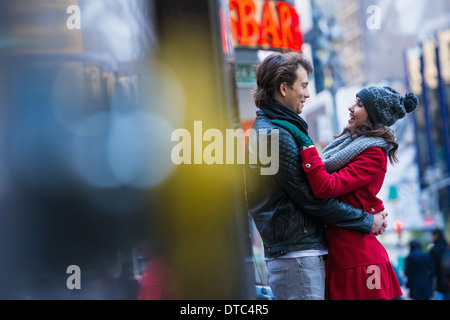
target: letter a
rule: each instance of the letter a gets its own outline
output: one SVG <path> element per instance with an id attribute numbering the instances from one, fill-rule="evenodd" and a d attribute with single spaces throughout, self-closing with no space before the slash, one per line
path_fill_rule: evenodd
<path id="1" fill-rule="evenodd" d="M 187 164 L 191 164 L 191 136 L 188 130 L 184 129 L 177 129 L 172 132 L 171 141 L 180 141 L 180 137 L 182 140 L 180 143 L 173 147 L 171 154 L 171 158 L 172 162 L 176 165 Z"/>
<path id="2" fill-rule="evenodd" d="M 67 8 L 67 14 L 72 14 L 67 20 L 66 26 L 67 25 L 68 30 L 73 30 L 75 29 L 80 30 L 81 28 L 81 16 L 80 11 L 81 13 L 80 7 L 77 5 L 72 5 Z"/>
<path id="3" fill-rule="evenodd" d="M 70 276 L 69 276 L 66 282 L 67 288 L 70 290 L 77 289 L 81 289 L 81 271 L 78 265 L 72 265 L 67 268 L 66 274 L 74 273 Z"/>
<path id="4" fill-rule="evenodd" d="M 208 129 L 204 134 L 203 141 L 212 141 L 209 145 L 205 147 L 203 155 L 204 162 L 208 165 L 217 164 L 223 164 L 223 136 L 220 130 L 216 129 Z M 214 142 L 213 140 L 214 137 Z"/>
<path id="5" fill-rule="evenodd" d="M 379 267 L 375 265 L 372 265 L 367 268 L 367 272 L 368 274 L 372 274 L 367 280 L 366 284 L 368 288 L 368 289 L 372 290 L 375 289 L 379 289 L 381 288 L 380 279 L 380 274 L 381 272 Z"/>
<path id="6" fill-rule="evenodd" d="M 367 20 L 367 28 L 371 30 L 376 29 L 378 30 L 381 29 L 381 10 L 379 6 L 375 5 L 372 5 L 368 7 L 367 12 L 368 14 L 372 14 Z"/>

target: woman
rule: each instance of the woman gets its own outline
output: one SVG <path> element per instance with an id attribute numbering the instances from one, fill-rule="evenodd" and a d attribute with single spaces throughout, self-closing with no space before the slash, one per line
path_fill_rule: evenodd
<path id="1" fill-rule="evenodd" d="M 411 93 L 402 98 L 394 89 L 386 87 L 381 88 L 371 87 L 358 92 L 355 104 L 349 108 L 350 114 L 347 127 L 323 152 L 321 159 L 311 140 L 292 124 L 275 120 L 271 122 L 285 128 L 292 134 L 301 148 L 300 154 L 305 172 L 314 194 L 319 198 L 336 198 L 374 214 L 384 209 L 382 201 L 376 197 L 382 186 L 387 168 L 387 158 L 392 163 L 397 162 L 396 154 L 398 147 L 393 132 L 386 128 L 417 108 L 418 102 L 417 97 Z M 365 235 L 333 226 L 327 226 L 327 238 L 329 246 L 329 253 L 327 265 L 326 295 L 329 300 L 354 300 L 391 299 L 401 296 L 402 292 L 386 251 L 374 234 Z"/>

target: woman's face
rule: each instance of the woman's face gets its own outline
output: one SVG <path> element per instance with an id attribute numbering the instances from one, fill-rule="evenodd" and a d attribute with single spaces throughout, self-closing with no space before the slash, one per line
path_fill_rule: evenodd
<path id="1" fill-rule="evenodd" d="M 351 130 L 352 131 L 357 128 L 362 126 L 368 119 L 368 114 L 362 102 L 358 97 L 355 102 L 356 103 L 347 109 L 350 111 L 350 116 L 348 122 L 347 129 Z"/>

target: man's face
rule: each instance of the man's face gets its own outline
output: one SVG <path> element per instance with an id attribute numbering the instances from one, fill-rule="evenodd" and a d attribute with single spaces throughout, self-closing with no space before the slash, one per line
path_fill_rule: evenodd
<path id="1" fill-rule="evenodd" d="M 309 83 L 308 79 L 308 75 L 305 69 L 301 66 L 299 66 L 296 72 L 297 78 L 292 87 L 290 87 L 286 84 L 285 86 L 281 88 L 282 92 L 282 102 L 296 113 L 301 115 L 306 100 L 310 95 L 307 87 Z"/>

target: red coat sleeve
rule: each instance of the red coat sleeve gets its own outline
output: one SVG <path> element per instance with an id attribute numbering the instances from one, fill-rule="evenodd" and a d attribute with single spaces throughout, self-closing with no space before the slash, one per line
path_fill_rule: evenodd
<path id="1" fill-rule="evenodd" d="M 375 180 L 379 174 L 386 172 L 387 156 L 380 148 L 371 148 L 367 149 L 359 155 L 354 158 L 348 165 L 339 171 L 331 174 L 327 173 L 325 166 L 316 149 L 317 148 L 309 148 L 299 152 L 302 159 L 302 165 L 315 196 L 322 199 L 335 198 L 353 191 Z"/>

